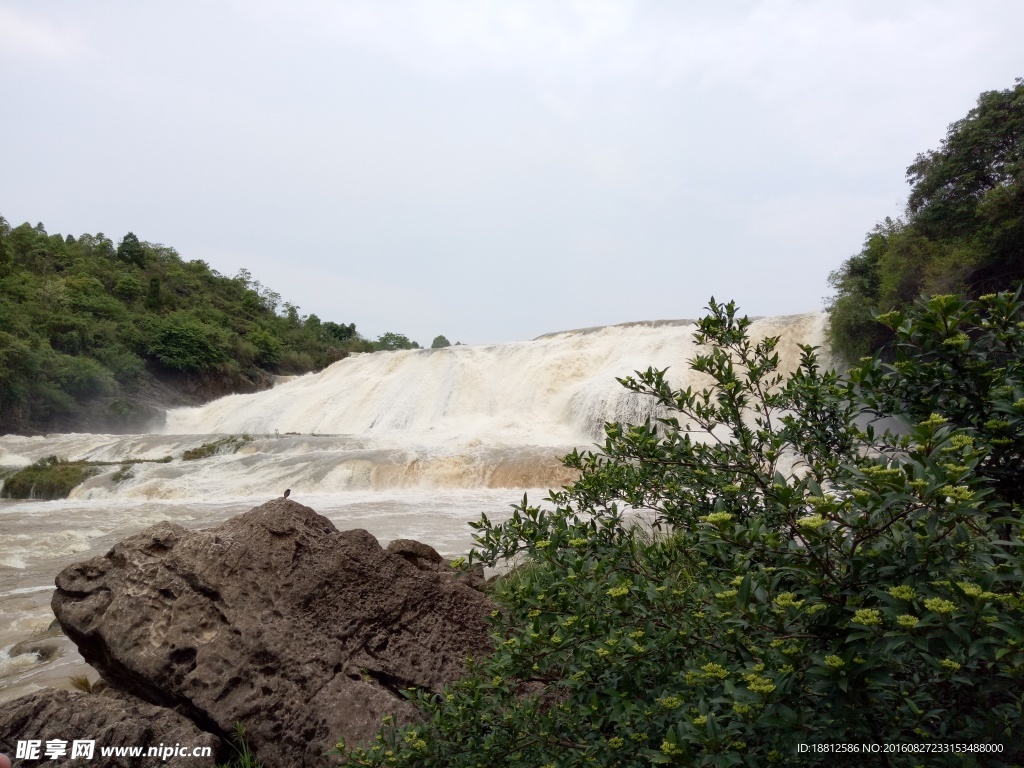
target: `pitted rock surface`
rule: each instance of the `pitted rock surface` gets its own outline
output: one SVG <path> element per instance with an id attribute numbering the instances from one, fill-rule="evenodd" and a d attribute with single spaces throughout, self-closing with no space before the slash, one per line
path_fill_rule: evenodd
<path id="1" fill-rule="evenodd" d="M 421 570 L 438 570 L 448 565 L 442 556 L 433 548 L 428 545 L 418 541 L 409 539 L 397 539 L 390 542 L 386 548 L 389 553 L 400 555 Z"/>
<path id="2" fill-rule="evenodd" d="M 428 545 L 411 539 L 398 539 L 390 542 L 387 547 L 387 552 L 401 556 L 409 562 L 419 570 L 437 572 L 448 576 L 476 590 L 486 592 L 488 587 L 484 574 L 484 567 L 479 564 L 464 568 L 456 569 L 434 549 Z"/>
<path id="3" fill-rule="evenodd" d="M 325 755 L 341 736 L 351 745 L 373 737 L 385 715 L 394 714 L 400 723 L 416 716 L 399 691 L 415 686 L 434 692 L 464 674 L 464 659 L 492 651 L 485 615 L 493 608 L 486 596 L 444 574 L 420 570 L 401 556 L 385 552 L 366 530 L 338 531 L 327 519 L 295 501 L 276 499 L 214 528 L 193 532 L 165 521 L 118 544 L 104 556 L 67 568 L 58 575 L 52 606 L 62 626 L 84 657 L 111 685 L 185 714 L 205 729 L 226 737 L 240 721 L 254 750 L 267 766 L 329 766 L 336 762 Z"/>
<path id="4" fill-rule="evenodd" d="M 25 768 L 29 766 L 59 765 L 63 768 L 82 768 L 100 766 L 112 768 L 148 768 L 157 765 L 173 768 L 214 768 L 221 743 L 220 739 L 199 729 L 193 722 L 171 710 L 150 704 L 126 695 L 108 691 L 98 694 L 48 689 L 5 703 L 0 709 L 0 751 L 15 759 L 17 740 L 40 740 L 44 749 L 47 741 L 56 740 L 66 742 L 66 756 L 51 760 L 13 759 L 14 768 Z M 157 757 L 137 756 L 101 756 L 101 747 L 163 747 L 176 745 L 192 750 L 209 746 L 211 757 L 169 757 L 164 761 Z M 77 739 L 95 740 L 93 758 L 70 758 L 72 742 Z"/>

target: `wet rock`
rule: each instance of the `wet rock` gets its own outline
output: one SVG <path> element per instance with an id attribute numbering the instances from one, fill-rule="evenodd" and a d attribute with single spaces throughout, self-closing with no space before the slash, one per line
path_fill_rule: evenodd
<path id="1" fill-rule="evenodd" d="M 267 766 L 328 766 L 335 762 L 324 755 L 342 736 L 350 745 L 374 736 L 385 714 L 406 722 L 416 714 L 400 692 L 413 686 L 435 692 L 464 673 L 464 658 L 489 653 L 491 646 L 485 615 L 493 608 L 485 596 L 443 573 L 420 569 L 400 554 L 385 552 L 370 534 L 361 530 L 339 532 L 326 518 L 291 500 L 277 499 L 212 529 L 194 532 L 166 522 L 121 542 L 103 557 L 69 567 L 58 576 L 52 606 L 63 627 L 85 658 L 111 685 L 183 713 L 205 729 L 225 737 L 241 721 L 251 745 Z M 428 552 L 419 560 L 433 562 Z"/>
<path id="2" fill-rule="evenodd" d="M 19 642 L 10 648 L 9 655 L 14 656 L 24 654 L 36 654 L 40 663 L 46 663 L 63 654 L 59 643 L 52 641 L 34 639 Z"/>
<path id="3" fill-rule="evenodd" d="M 14 767 L 58 764 L 63 767 L 108 766 L 112 768 L 142 768 L 158 764 L 176 768 L 213 768 L 222 745 L 220 739 L 199 729 L 189 720 L 173 711 L 121 694 L 110 692 L 95 694 L 49 689 L 10 701 L 0 708 L 0 751 L 14 757 L 18 740 L 41 740 L 40 758 L 45 758 L 46 742 L 54 740 L 64 741 L 66 753 L 54 763 L 44 760 L 14 760 Z M 210 757 L 167 757 L 166 762 L 151 756 L 101 756 L 101 747 L 157 747 L 175 747 L 176 744 L 190 750 L 209 747 Z M 82 757 L 70 759 L 73 740 L 95 740 L 93 759 Z"/>
<path id="4" fill-rule="evenodd" d="M 433 571 L 441 570 L 447 563 L 437 551 L 428 545 L 411 539 L 398 539 L 390 542 L 387 547 L 387 552 L 401 556 L 418 569 Z"/>

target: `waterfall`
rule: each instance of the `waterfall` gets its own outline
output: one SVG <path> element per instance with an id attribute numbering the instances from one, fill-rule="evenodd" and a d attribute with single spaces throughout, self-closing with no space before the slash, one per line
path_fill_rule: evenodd
<path id="1" fill-rule="evenodd" d="M 163 435 L 58 435 L 41 438 L 0 437 L 0 466 L 5 452 L 26 461 L 54 454 L 62 458 L 114 462 L 74 490 L 71 498 L 128 500 L 233 499 L 291 488 L 305 493 L 334 494 L 358 491 L 559 487 L 573 478 L 558 459 L 575 447 L 589 447 L 603 438 L 603 425 L 609 421 L 637 423 L 655 415 L 653 399 L 629 392 L 615 380 L 650 367 L 667 370 L 672 384 L 699 389 L 709 382 L 686 365 L 699 352 L 691 320 L 635 323 L 554 333 L 530 341 L 353 355 L 317 373 L 290 379 L 265 392 L 225 397 L 200 407 L 170 410 Z M 780 336 L 779 352 L 783 370 L 797 366 L 800 344 L 822 344 L 824 314 L 811 313 L 754 320 L 751 337 Z M 201 460 L 185 461 L 184 452 L 219 441 Z M 119 462 L 143 459 L 155 463 L 139 463 L 115 478 Z M 223 441 L 227 435 L 245 435 L 247 439 Z"/>
<path id="2" fill-rule="evenodd" d="M 170 411 L 164 433 L 131 435 L 69 434 L 0 437 L 0 477 L 47 456 L 96 462 L 96 472 L 62 501 L 0 501 L 0 702 L 87 671 L 77 653 L 40 665 L 34 653 L 8 658 L 12 644 L 46 630 L 52 620 L 49 599 L 55 573 L 71 562 L 102 554 L 121 539 L 166 519 L 193 529 L 211 526 L 292 489 L 291 498 L 318 511 L 340 528 L 366 528 L 383 543 L 395 538 L 417 538 L 454 557 L 473 546 L 471 522 L 485 512 L 491 520 L 504 520 L 525 492 L 533 503 L 574 478 L 558 459 L 574 448 L 592 448 L 607 421 L 641 422 L 654 414 L 651 399 L 628 392 L 615 379 L 649 367 L 669 369 L 668 379 L 677 385 L 700 388 L 709 382 L 688 370 L 687 363 L 696 353 L 693 322 L 669 321 L 576 330 L 508 344 L 354 355 L 318 373 L 285 380 L 267 392 L 226 397 L 201 407 Z M 792 370 L 799 360 L 799 344 L 822 344 L 824 315 L 817 313 L 756 320 L 752 336 L 778 335 L 781 367 Z"/>

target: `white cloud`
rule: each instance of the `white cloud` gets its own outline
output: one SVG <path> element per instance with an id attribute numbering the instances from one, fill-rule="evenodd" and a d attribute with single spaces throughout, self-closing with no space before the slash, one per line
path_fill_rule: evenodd
<path id="1" fill-rule="evenodd" d="M 521 338 L 558 328 L 657 316 L 692 316 L 709 294 L 736 296 L 755 314 L 811 309 L 827 291 L 825 274 L 857 249 L 874 222 L 897 211 L 906 192 L 902 171 L 917 153 L 938 145 L 948 123 L 965 115 L 981 90 L 1009 87 L 1021 68 L 1015 30 L 1024 27 L 1024 5 L 1012 0 L 741 0 L 718 4 L 652 0 L 345 0 L 181 0 L 177 3 L 37 3 L 0 1 L 0 50 L 18 55 L 0 85 L 11 118 L 0 124 L 5 146 L 16 147 L 0 180 L 0 212 L 13 221 L 42 219 L 55 231 L 134 231 L 230 273 L 243 264 L 288 299 L 327 319 L 354 321 L 372 334 L 395 329 L 425 342 L 439 331 L 469 341 Z M 73 68 L 49 66 L 46 59 L 85 49 L 91 53 Z M 507 298 L 528 296 L 529 312 Z"/>
<path id="2" fill-rule="evenodd" d="M 385 3 L 374 0 L 352 0 L 343 4 L 320 0 L 283 4 L 274 0 L 237 0 L 236 12 L 259 19 L 268 26 L 377 51 L 408 69 L 424 75 L 526 74 L 546 81 L 557 78 L 592 82 L 610 76 L 634 77 L 668 84 L 681 78 L 697 77 L 708 87 L 746 85 L 766 100 L 841 80 L 869 79 L 912 52 L 921 68 L 951 57 L 962 57 L 985 43 L 985 36 L 960 33 L 989 11 L 957 3 L 809 2 L 805 0 L 772 0 L 726 5 L 709 12 L 691 4 L 670 6 L 621 0 L 495 2 L 484 0 L 413 0 Z M 963 47 L 957 50 L 933 42 L 948 39 L 956 32 Z"/>
<path id="3" fill-rule="evenodd" d="M 20 13 L 9 7 L 0 6 L 0 54 L 36 57 L 48 59 L 64 59 L 73 57 L 84 50 L 83 42 L 79 34 L 74 30 Z"/>

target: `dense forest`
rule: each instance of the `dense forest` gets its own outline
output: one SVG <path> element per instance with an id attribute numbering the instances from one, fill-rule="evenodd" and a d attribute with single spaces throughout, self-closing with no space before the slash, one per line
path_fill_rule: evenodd
<path id="1" fill-rule="evenodd" d="M 906 309 L 922 294 L 963 294 L 973 298 L 1013 287 L 1024 279 L 1024 77 L 1011 89 L 981 93 L 975 108 L 950 127 L 939 149 L 920 154 L 906 172 L 912 188 L 903 218 L 886 219 L 869 232 L 864 247 L 831 275 L 830 282 L 837 292 L 830 304 L 832 346 L 851 361 L 881 349 L 894 337 L 891 330 L 873 320 L 875 315 Z"/>
<path id="2" fill-rule="evenodd" d="M 173 248 L 145 242 L 129 231 L 117 245 L 102 233 L 77 236 L 48 234 L 43 224 L 11 226 L 0 216 L 0 433 L 79 430 L 134 431 L 153 425 L 168 405 L 191 404 L 231 392 L 253 391 L 271 385 L 274 374 L 299 374 L 319 369 L 353 352 L 413 347 L 402 334 L 386 333 L 376 343 L 360 338 L 353 323 L 337 323 L 299 314 L 299 309 L 253 279 L 246 269 L 229 279 L 199 260 L 184 261 Z"/>

